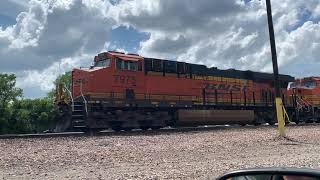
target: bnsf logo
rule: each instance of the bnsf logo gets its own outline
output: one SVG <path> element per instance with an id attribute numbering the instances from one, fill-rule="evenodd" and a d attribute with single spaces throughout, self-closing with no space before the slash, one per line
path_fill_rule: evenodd
<path id="1" fill-rule="evenodd" d="M 246 91 L 248 88 L 248 86 L 236 85 L 226 84 L 220 83 L 222 84 L 205 84 L 205 89 L 208 90 L 216 90 L 231 91 Z"/>

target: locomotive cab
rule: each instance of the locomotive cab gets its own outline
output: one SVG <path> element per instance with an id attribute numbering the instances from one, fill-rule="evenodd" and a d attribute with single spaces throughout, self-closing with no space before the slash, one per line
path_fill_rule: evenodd
<path id="1" fill-rule="evenodd" d="M 101 99 L 101 97 L 106 97 L 115 96 L 123 99 L 127 91 L 135 92 L 139 92 L 138 88 L 143 86 L 143 59 L 141 56 L 133 54 L 127 54 L 111 51 L 108 52 L 101 53 L 94 57 L 93 65 L 87 68 L 74 69 L 72 75 L 72 83 L 73 85 L 72 94 L 75 99 L 83 99 L 85 98 L 80 96 L 84 95 L 87 100 L 92 100 Z M 137 80 L 140 78 L 140 81 Z"/>

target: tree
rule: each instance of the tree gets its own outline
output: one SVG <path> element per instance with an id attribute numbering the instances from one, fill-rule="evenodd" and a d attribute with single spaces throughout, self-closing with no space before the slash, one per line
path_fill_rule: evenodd
<path id="1" fill-rule="evenodd" d="M 34 99 L 24 99 L 22 95 L 22 90 L 16 87 L 16 79 L 15 75 L 0 74 L 0 134 L 15 133 L 37 133 L 45 131 L 43 130 L 53 129 L 55 126 L 57 118 L 57 112 L 55 106 L 53 102 L 49 97 Z M 70 72 L 58 77 L 55 83 L 62 82 L 69 88 L 71 87 L 71 74 Z M 55 91 L 53 89 L 53 96 L 54 98 Z"/>
<path id="2" fill-rule="evenodd" d="M 10 112 L 9 104 L 17 100 L 17 98 L 22 97 L 22 89 L 16 87 L 16 76 L 13 74 L 4 74 L 0 73 L 0 134 L 5 133 L 7 133 L 7 130 L 10 125 L 8 121 L 10 118 L 11 113 Z"/>
<path id="3" fill-rule="evenodd" d="M 48 93 L 48 98 L 52 100 L 52 102 L 55 98 L 56 92 L 56 88 L 57 88 L 59 84 L 63 84 L 64 87 L 71 91 L 72 87 L 72 75 L 71 71 L 68 71 L 63 74 L 58 76 L 54 82 L 55 87 Z M 64 97 L 68 97 L 69 95 L 67 91 L 64 91 Z"/>
<path id="4" fill-rule="evenodd" d="M 5 109 L 7 107 L 8 103 L 17 99 L 18 97 L 22 97 L 22 89 L 16 87 L 16 76 L 13 74 L 1 74 L 0 72 L 0 110 L 2 109 Z M 0 116 L 1 114 L 1 110 L 0 112 Z"/>
<path id="5" fill-rule="evenodd" d="M 57 115 L 54 105 L 49 98 L 40 98 L 38 99 L 22 99 L 15 101 L 9 105 L 10 115 L 11 116 L 7 116 L 7 127 L 5 133 L 40 133 L 46 130 L 54 128 Z"/>

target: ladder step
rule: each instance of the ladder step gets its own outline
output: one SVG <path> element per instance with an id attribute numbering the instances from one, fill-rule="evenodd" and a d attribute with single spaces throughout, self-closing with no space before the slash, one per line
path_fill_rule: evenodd
<path id="1" fill-rule="evenodd" d="M 81 109 L 74 109 L 73 112 L 80 112 L 84 110 Z"/>
<path id="2" fill-rule="evenodd" d="M 75 120 L 72 122 L 77 123 L 82 123 L 86 121 L 82 120 Z"/>
<path id="3" fill-rule="evenodd" d="M 77 107 L 84 106 L 81 104 L 75 104 L 72 106 Z"/>
<path id="4" fill-rule="evenodd" d="M 85 115 L 81 114 L 72 114 L 72 117 L 83 117 Z"/>
<path id="5" fill-rule="evenodd" d="M 73 128 L 86 128 L 86 126 L 73 126 Z"/>

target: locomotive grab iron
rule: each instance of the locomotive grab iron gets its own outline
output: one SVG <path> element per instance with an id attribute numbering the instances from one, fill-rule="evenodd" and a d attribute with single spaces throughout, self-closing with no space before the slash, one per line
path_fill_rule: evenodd
<path id="1" fill-rule="evenodd" d="M 202 65 L 159 59 L 142 57 L 136 54 L 126 54 L 118 52 L 110 51 L 102 53 L 94 57 L 94 65 L 89 68 L 73 69 L 72 74 L 72 89 L 68 90 L 60 85 L 57 89 L 56 103 L 59 108 L 61 118 L 56 127 L 56 131 L 65 131 L 79 129 L 84 131 L 93 130 L 99 130 L 111 128 L 116 131 L 138 128 L 145 130 L 150 128 L 157 129 L 168 126 L 189 126 L 231 124 L 256 124 L 267 123 L 272 124 L 276 123 L 275 117 L 273 75 L 268 73 L 234 70 L 236 69 L 221 70 L 214 67 L 210 68 Z M 287 75 L 280 75 L 280 80 L 282 99 L 287 110 L 286 119 L 297 123 L 319 121 L 318 114 L 318 109 L 315 103 L 305 98 L 303 92 L 307 91 L 303 86 L 299 86 L 294 77 Z M 64 91 L 70 94 L 68 98 L 63 97 Z"/>

